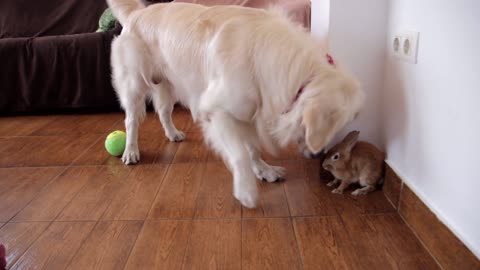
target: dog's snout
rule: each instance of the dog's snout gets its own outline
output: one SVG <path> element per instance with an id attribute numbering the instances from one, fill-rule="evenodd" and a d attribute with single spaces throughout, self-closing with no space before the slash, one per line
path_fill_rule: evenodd
<path id="1" fill-rule="evenodd" d="M 324 151 L 323 150 L 316 153 L 312 153 L 312 158 L 322 158 L 324 155 Z"/>

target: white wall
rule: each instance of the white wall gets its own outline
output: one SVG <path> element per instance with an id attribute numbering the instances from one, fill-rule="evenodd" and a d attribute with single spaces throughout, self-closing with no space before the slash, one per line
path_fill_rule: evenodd
<path id="1" fill-rule="evenodd" d="M 312 34 L 322 40 L 328 35 L 332 56 L 336 59 L 359 80 L 367 95 L 367 103 L 358 119 L 338 134 L 336 141 L 353 129 L 361 130 L 360 138 L 380 146 L 379 133 L 380 114 L 379 93 L 382 91 L 385 53 L 385 45 L 388 17 L 388 1 L 382 0 L 312 0 Z"/>
<path id="2" fill-rule="evenodd" d="M 324 41 L 329 36 L 331 49 L 335 58 L 342 61 L 360 80 L 368 95 L 368 103 L 360 118 L 346 129 L 359 128 L 362 133 L 362 138 L 378 144 L 386 149 L 388 163 L 429 207 L 476 255 L 480 258 L 480 194 L 480 122 L 480 1 L 474 0 L 361 0 L 312 0 L 312 34 Z M 394 32 L 410 29 L 417 30 L 420 34 L 418 65 L 409 64 L 393 58 L 389 50 Z"/>
<path id="3" fill-rule="evenodd" d="M 330 0 L 311 0 L 311 31 L 312 35 L 316 37 L 322 44 L 326 49 L 329 46 L 328 41 L 329 28 L 330 14 Z"/>
<path id="4" fill-rule="evenodd" d="M 391 166 L 413 190 L 438 216 L 479 258 L 480 255 L 480 67 L 480 0 L 391 0 L 389 13 L 388 44 L 396 31 L 414 29 L 420 32 L 418 64 L 414 65 L 399 61 L 389 55 L 386 59 L 385 87 L 380 99 L 383 105 L 381 134 L 388 153 L 388 162 Z"/>

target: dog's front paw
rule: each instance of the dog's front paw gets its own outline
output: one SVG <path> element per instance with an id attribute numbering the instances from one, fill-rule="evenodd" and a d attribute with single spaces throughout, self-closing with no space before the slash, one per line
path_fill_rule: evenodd
<path id="1" fill-rule="evenodd" d="M 133 146 L 127 146 L 122 156 L 122 161 L 127 165 L 133 164 L 137 163 L 140 159 L 140 155 L 139 151 L 138 146 Z"/>
<path id="2" fill-rule="evenodd" d="M 178 131 L 173 132 L 169 134 L 167 134 L 168 139 L 172 142 L 182 142 L 185 138 L 185 134 L 183 132 L 176 130 Z"/>
<path id="3" fill-rule="evenodd" d="M 257 187 L 255 182 L 254 181 L 254 185 L 244 186 L 245 185 L 238 187 L 234 190 L 234 195 L 236 199 L 240 201 L 240 202 L 244 207 L 251 208 L 255 208 L 257 204 L 258 198 L 258 192 Z"/>
<path id="4" fill-rule="evenodd" d="M 343 190 L 336 188 L 337 189 L 333 189 L 332 192 L 332 193 L 337 194 L 343 194 Z"/>
<path id="5" fill-rule="evenodd" d="M 270 183 L 278 181 L 284 178 L 285 174 L 285 168 L 277 166 L 267 166 L 269 165 L 265 166 L 261 169 L 255 170 L 256 177 L 261 180 L 265 180 Z"/>

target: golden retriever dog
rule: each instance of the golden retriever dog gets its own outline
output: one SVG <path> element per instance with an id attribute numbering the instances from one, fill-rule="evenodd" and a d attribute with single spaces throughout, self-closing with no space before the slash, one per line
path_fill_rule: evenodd
<path id="1" fill-rule="evenodd" d="M 333 136 L 358 114 L 364 101 L 364 95 L 356 81 L 344 72 L 327 52 L 301 27 L 293 22 L 279 10 L 265 10 L 232 6 L 206 6 L 182 3 L 155 4 L 146 7 L 138 0 L 106 0 L 115 16 L 123 26 L 122 33 L 113 41 L 111 58 L 113 83 L 126 117 L 127 144 L 122 159 L 126 165 L 139 162 L 138 127 L 145 115 L 145 100 L 151 99 L 167 136 L 170 141 L 182 141 L 185 135 L 174 126 L 171 115 L 175 103 L 179 102 L 190 109 L 194 121 L 201 125 L 206 142 L 221 156 L 233 175 L 234 196 L 246 207 L 255 208 L 258 198 L 256 178 L 272 182 L 283 177 L 283 168 L 269 165 L 259 156 L 262 149 L 274 153 L 278 147 L 284 147 L 291 143 L 298 143 L 303 154 L 318 153 L 329 143 Z"/>

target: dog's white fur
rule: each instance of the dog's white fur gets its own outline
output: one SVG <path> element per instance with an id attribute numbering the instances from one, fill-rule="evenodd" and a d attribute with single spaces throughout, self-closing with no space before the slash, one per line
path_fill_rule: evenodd
<path id="1" fill-rule="evenodd" d="M 206 139 L 210 146 L 220 154 L 233 174 L 234 184 L 234 195 L 245 207 L 255 207 L 258 195 L 255 177 L 272 182 L 283 176 L 283 168 L 268 165 L 260 157 L 260 146 L 273 153 L 277 145 L 284 147 L 291 142 L 298 142 L 303 152 L 319 153 L 336 133 L 358 113 L 363 103 L 364 95 L 354 80 L 337 66 L 330 65 L 326 58 L 326 52 L 299 26 L 293 23 L 280 12 L 231 6 L 204 7 L 199 5 L 179 3 L 157 4 L 145 8 L 138 0 L 108 0 L 109 6 L 124 28 L 120 36 L 112 43 L 112 56 L 113 82 L 122 106 L 126 113 L 127 146 L 122 158 L 126 164 L 139 162 L 138 137 L 138 127 L 145 114 L 145 99 L 151 98 L 167 136 L 172 141 L 182 141 L 185 135 L 173 125 L 171 115 L 175 103 L 180 102 L 190 109 L 194 120 L 200 122 Z M 304 85 L 303 94 L 294 102 L 297 92 Z"/>

